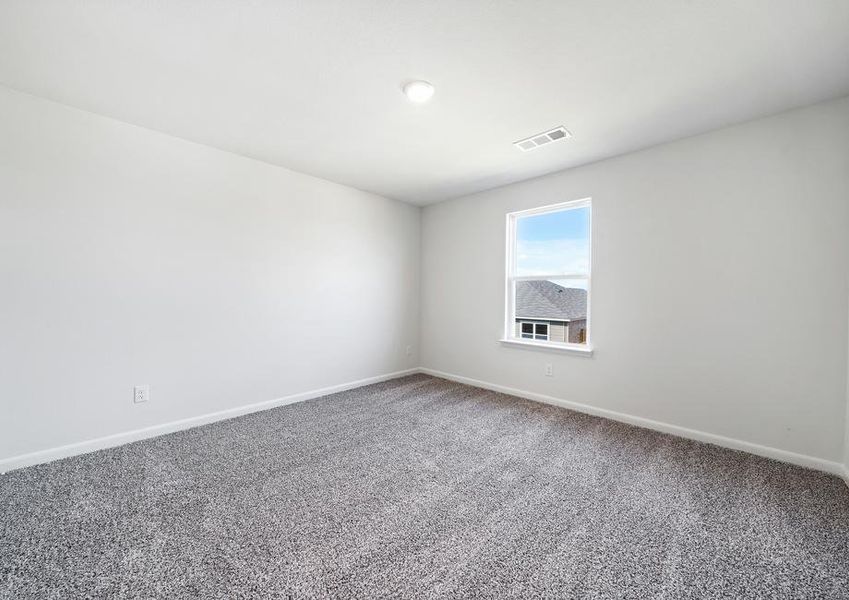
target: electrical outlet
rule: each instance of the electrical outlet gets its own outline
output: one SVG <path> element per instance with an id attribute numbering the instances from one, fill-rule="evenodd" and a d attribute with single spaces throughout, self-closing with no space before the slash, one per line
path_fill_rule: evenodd
<path id="1" fill-rule="evenodd" d="M 553 367 L 552 363 L 546 363 L 545 365 L 545 369 L 544 371 L 546 376 L 551 377 L 553 376 Z"/>
<path id="2" fill-rule="evenodd" d="M 150 385 L 140 385 L 134 387 L 134 403 L 139 403 L 148 402 L 150 395 Z"/>
<path id="3" fill-rule="evenodd" d="M 412 356 L 412 346 L 408 345 L 406 347 L 406 356 Z"/>

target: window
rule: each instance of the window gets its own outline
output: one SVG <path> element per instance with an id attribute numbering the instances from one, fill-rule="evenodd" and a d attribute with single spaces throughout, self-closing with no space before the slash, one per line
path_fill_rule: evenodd
<path id="1" fill-rule="evenodd" d="M 519 321 L 521 338 L 529 339 L 548 340 L 548 323 L 539 323 Z"/>
<path id="2" fill-rule="evenodd" d="M 507 271 L 505 333 L 503 341 L 585 351 L 589 350 L 590 326 L 591 200 L 587 199 L 507 214 Z"/>

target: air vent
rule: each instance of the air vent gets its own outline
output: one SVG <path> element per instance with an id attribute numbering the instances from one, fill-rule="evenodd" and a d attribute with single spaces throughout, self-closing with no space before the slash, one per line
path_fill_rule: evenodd
<path id="1" fill-rule="evenodd" d="M 532 150 L 541 146 L 552 142 L 571 138 L 572 135 L 565 127 L 561 126 L 554 129 L 538 134 L 529 137 L 515 142 L 512 144 L 524 152 Z"/>

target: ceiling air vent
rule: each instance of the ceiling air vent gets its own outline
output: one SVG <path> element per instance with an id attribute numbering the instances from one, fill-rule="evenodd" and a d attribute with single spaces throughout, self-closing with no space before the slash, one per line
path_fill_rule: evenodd
<path id="1" fill-rule="evenodd" d="M 521 150 L 526 152 L 555 141 L 568 139 L 573 136 L 565 127 L 561 126 L 554 129 L 514 142 L 513 145 Z"/>

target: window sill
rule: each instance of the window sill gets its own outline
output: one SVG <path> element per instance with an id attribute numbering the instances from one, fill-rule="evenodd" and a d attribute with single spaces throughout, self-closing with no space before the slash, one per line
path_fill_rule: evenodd
<path id="1" fill-rule="evenodd" d="M 561 352 L 579 355 L 587 357 L 592 356 L 593 350 L 592 346 L 585 345 L 550 342 L 520 340 L 508 338 L 503 338 L 498 341 L 502 345 L 531 349 Z"/>

